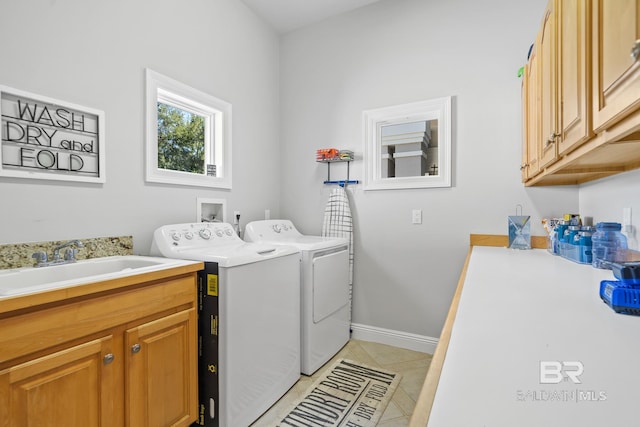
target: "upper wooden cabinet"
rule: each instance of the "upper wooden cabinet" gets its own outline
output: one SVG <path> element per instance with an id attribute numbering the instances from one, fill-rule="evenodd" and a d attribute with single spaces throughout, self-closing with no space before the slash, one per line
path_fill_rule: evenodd
<path id="1" fill-rule="evenodd" d="M 557 20 L 556 1 L 551 0 L 546 8 L 540 32 L 536 40 L 539 50 L 539 77 L 538 81 L 540 97 L 540 133 L 538 137 L 538 158 L 539 168 L 544 168 L 556 160 L 557 156 L 556 140 L 559 135 L 558 89 L 559 85 L 557 69 Z"/>
<path id="2" fill-rule="evenodd" d="M 536 42 L 540 58 L 530 57 L 528 68 L 537 67 L 540 78 L 535 82 L 529 77 L 527 85 L 536 85 L 540 103 L 540 114 L 536 117 L 526 113 L 525 129 L 538 128 L 540 133 L 533 140 L 529 132 L 525 138 L 525 148 L 530 157 L 534 140 L 538 154 L 537 174 L 522 174 L 525 185 L 555 185 L 578 184 L 640 167 L 640 61 L 631 57 L 632 48 L 640 49 L 637 41 L 640 37 L 640 0 L 550 0 L 545 12 Z M 522 98 L 525 111 L 531 109 L 531 99 Z M 534 164 L 529 157 L 527 164 Z"/>
<path id="3" fill-rule="evenodd" d="M 591 5 L 588 1 L 580 0 L 556 0 L 558 16 L 557 20 L 558 24 L 557 32 L 558 36 L 558 82 L 557 99 L 559 115 L 559 130 L 558 155 L 562 156 L 576 148 L 593 136 L 591 121 L 591 88 L 590 84 L 591 74 L 591 41 L 590 37 L 591 19 Z"/>
<path id="4" fill-rule="evenodd" d="M 539 117 L 539 100 L 537 80 L 538 78 L 537 55 L 535 45 L 531 50 L 529 63 L 524 68 L 522 84 L 523 114 L 523 138 L 522 157 L 521 172 L 523 182 L 537 175 L 539 171 L 537 142 L 539 131 L 539 122 L 536 117 Z"/>
<path id="5" fill-rule="evenodd" d="M 618 0 L 612 1 L 596 0 L 594 4 L 594 15 L 593 38 L 594 45 L 593 56 L 593 95 L 594 127 L 597 132 L 605 129 L 640 107 L 640 0 Z"/>

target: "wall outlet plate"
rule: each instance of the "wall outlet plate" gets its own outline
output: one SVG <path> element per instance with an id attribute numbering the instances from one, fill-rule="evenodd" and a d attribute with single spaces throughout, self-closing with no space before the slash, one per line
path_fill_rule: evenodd
<path id="1" fill-rule="evenodd" d="M 414 209 L 412 212 L 412 223 L 415 224 L 421 224 L 422 222 L 422 211 L 419 209 Z"/>

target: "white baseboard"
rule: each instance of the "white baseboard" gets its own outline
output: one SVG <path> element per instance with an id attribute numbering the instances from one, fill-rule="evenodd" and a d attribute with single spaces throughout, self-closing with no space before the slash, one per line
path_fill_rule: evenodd
<path id="1" fill-rule="evenodd" d="M 351 338 L 366 341 L 370 341 L 393 346 L 426 353 L 433 354 L 438 343 L 438 338 L 436 338 L 409 333 L 381 328 L 360 324 L 352 323 L 351 326 L 352 331 Z"/>

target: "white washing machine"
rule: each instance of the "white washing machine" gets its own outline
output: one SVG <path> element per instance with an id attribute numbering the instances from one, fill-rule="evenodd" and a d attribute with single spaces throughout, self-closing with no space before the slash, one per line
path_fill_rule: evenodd
<path id="1" fill-rule="evenodd" d="M 199 397 L 200 403 L 198 425 L 222 427 L 247 427 L 278 400 L 300 377 L 300 295 L 299 284 L 300 266 L 298 249 L 294 247 L 243 242 L 228 223 L 188 223 L 162 226 L 155 231 L 151 253 L 159 256 L 189 260 L 204 261 L 205 268 L 199 277 Z"/>
<path id="2" fill-rule="evenodd" d="M 294 246 L 300 250 L 301 266 L 301 372 L 307 375 L 311 375 L 339 351 L 350 338 L 349 260 L 349 244 L 346 238 L 311 236 L 301 234 L 289 220 L 265 220 L 252 222 L 246 225 L 244 235 L 245 241 L 289 245 Z"/>

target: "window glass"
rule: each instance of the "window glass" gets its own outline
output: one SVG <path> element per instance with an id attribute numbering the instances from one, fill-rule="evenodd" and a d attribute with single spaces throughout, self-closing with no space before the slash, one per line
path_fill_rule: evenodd
<path id="1" fill-rule="evenodd" d="M 370 110 L 363 112 L 365 133 L 364 137 L 365 153 L 365 190 L 373 190 L 441 187 L 451 187 L 451 97 L 442 98 Z"/>
<path id="2" fill-rule="evenodd" d="M 205 121 L 204 117 L 168 104 L 157 102 L 158 143 L 158 168 L 200 174 L 205 174 Z"/>
<path id="3" fill-rule="evenodd" d="M 219 99 L 147 69 L 147 181 L 231 189 L 231 105 Z"/>

